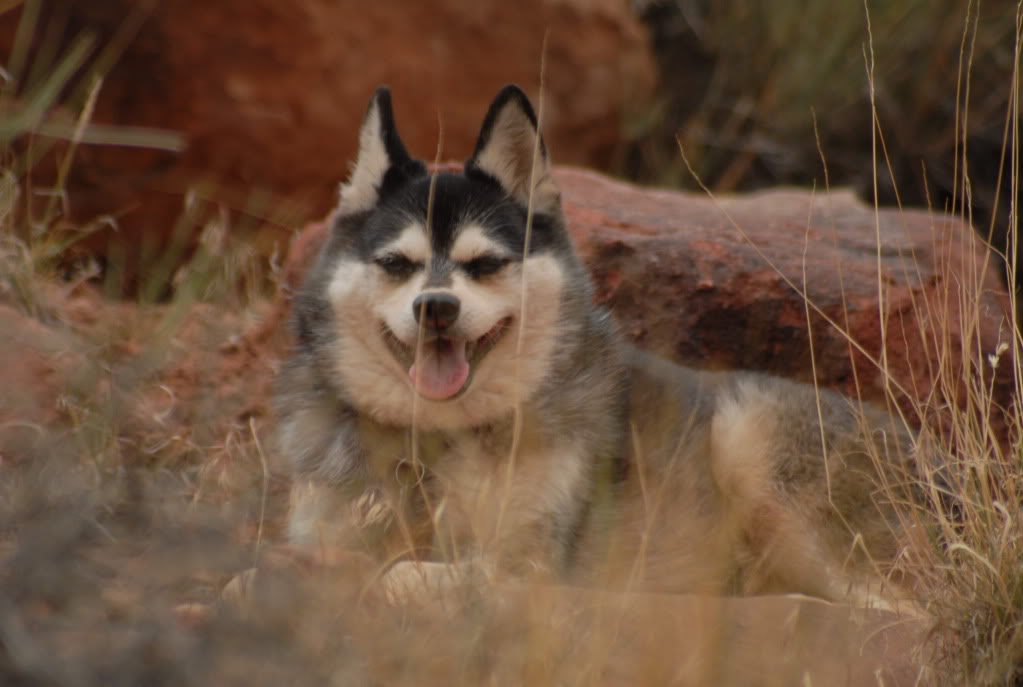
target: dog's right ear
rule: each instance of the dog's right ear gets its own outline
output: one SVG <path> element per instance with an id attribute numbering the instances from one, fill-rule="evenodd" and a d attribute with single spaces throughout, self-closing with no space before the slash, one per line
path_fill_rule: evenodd
<path id="1" fill-rule="evenodd" d="M 413 178 L 426 174 L 426 168 L 423 163 L 410 157 L 398 133 L 394 120 L 389 88 L 382 86 L 377 89 L 372 97 L 360 131 L 358 156 L 347 182 L 341 184 L 339 213 L 346 215 L 365 211 L 374 208 L 387 190 Z"/>

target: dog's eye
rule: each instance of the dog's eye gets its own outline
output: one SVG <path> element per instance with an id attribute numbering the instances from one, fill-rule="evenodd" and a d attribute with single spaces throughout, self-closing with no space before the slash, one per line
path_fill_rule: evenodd
<path id="1" fill-rule="evenodd" d="M 421 263 L 414 262 L 403 255 L 397 254 L 387 254 L 375 260 L 376 264 L 390 276 L 396 278 L 407 278 L 421 267 Z"/>
<path id="2" fill-rule="evenodd" d="M 463 268 L 468 275 L 474 279 L 480 279 L 495 274 L 509 262 L 509 259 L 493 255 L 485 255 L 476 258 L 463 264 Z"/>

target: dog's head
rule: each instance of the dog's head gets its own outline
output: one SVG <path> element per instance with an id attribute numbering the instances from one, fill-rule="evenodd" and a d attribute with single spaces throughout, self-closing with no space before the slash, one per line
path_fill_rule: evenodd
<path id="1" fill-rule="evenodd" d="M 423 425 L 458 426 L 496 418 L 535 393 L 549 376 L 562 337 L 567 333 L 566 304 L 587 299 L 588 283 L 580 271 L 562 218 L 559 195 L 532 105 L 519 87 L 505 87 L 487 112 L 475 150 L 460 173 L 429 173 L 425 165 L 409 156 L 395 126 L 389 92 L 382 88 L 374 94 L 361 130 L 358 158 L 350 177 L 343 185 L 331 241 L 321 265 L 323 294 L 331 312 L 330 364 L 354 404 L 386 421 L 409 422 L 415 395 Z"/>

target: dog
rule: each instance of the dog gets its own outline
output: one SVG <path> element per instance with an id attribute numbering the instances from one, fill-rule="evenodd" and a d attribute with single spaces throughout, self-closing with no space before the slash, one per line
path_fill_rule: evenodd
<path id="1" fill-rule="evenodd" d="M 781 592 L 866 603 L 889 594 L 902 541 L 894 487 L 912 473 L 912 435 L 895 415 L 822 389 L 752 372 L 697 371 L 646 354 L 626 344 L 608 310 L 595 305 L 592 280 L 573 249 L 549 157 L 532 104 L 522 90 L 512 84 L 501 90 L 487 112 L 474 151 L 461 171 L 431 171 L 409 154 L 397 131 L 388 89 L 375 91 L 361 127 L 357 160 L 341 191 L 328 240 L 294 301 L 294 346 L 280 372 L 276 396 L 277 450 L 287 459 L 293 478 L 288 536 L 295 547 L 366 551 L 383 565 L 419 563 L 489 579 L 523 579 L 667 593 L 755 594 Z"/>

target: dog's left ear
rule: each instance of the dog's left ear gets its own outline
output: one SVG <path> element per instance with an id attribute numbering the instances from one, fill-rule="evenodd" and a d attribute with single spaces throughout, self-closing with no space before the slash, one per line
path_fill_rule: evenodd
<path id="1" fill-rule="evenodd" d="M 485 118 L 474 153 L 464 166 L 467 173 L 481 172 L 496 180 L 507 194 L 524 204 L 529 203 L 532 180 L 533 206 L 536 211 L 551 213 L 559 211 L 560 193 L 551 173 L 551 166 L 546 147 L 538 129 L 537 117 L 527 96 L 518 86 L 508 85 L 503 88 L 492 103 Z"/>

